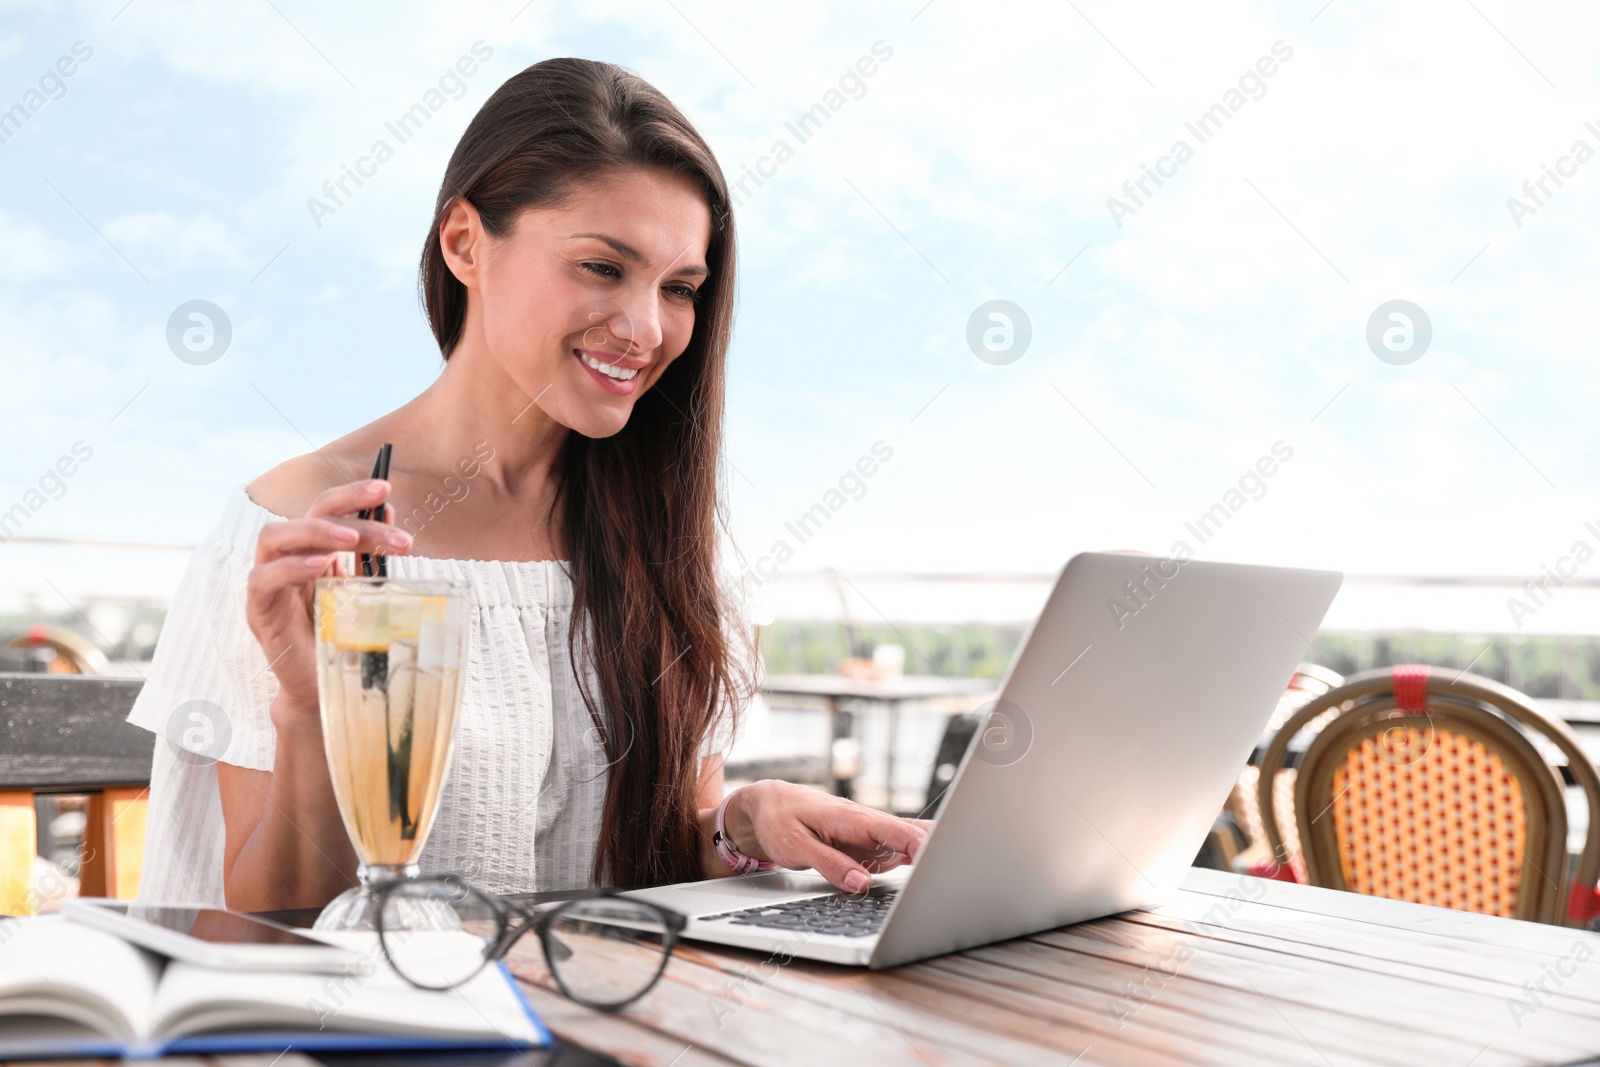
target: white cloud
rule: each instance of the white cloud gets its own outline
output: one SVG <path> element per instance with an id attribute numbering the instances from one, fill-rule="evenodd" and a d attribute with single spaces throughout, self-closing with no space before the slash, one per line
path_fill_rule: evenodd
<path id="1" fill-rule="evenodd" d="M 245 268 L 252 263 L 243 253 L 240 241 L 227 224 L 208 214 L 200 214 L 181 218 L 167 212 L 137 212 L 117 216 L 107 221 L 101 228 L 106 238 L 141 265 L 160 265 L 170 269 L 200 266 Z"/>
<path id="2" fill-rule="evenodd" d="M 15 217 L 0 209 L 0 281 L 19 281 L 59 278 L 75 260 L 71 246 L 29 219 Z"/>

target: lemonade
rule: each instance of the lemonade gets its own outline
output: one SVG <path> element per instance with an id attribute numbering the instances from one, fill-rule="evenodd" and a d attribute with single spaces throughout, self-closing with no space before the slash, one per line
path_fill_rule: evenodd
<path id="1" fill-rule="evenodd" d="M 446 583 L 398 579 L 336 578 L 317 582 L 317 656 L 322 727 L 333 787 L 347 830 L 364 867 L 402 867 L 414 863 L 427 840 L 452 752 L 466 651 L 465 598 Z"/>

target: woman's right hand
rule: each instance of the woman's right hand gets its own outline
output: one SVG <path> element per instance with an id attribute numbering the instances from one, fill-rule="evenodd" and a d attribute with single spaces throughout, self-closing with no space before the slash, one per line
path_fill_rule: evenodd
<path id="1" fill-rule="evenodd" d="M 318 711 L 313 600 L 315 580 L 328 572 L 342 573 L 334 553 L 344 551 L 406 554 L 413 540 L 404 530 L 381 522 L 356 518 L 358 510 L 380 508 L 392 489 L 386 480 L 371 479 L 334 487 L 320 493 L 304 518 L 267 523 L 259 534 L 255 564 L 247 579 L 247 621 L 280 684 L 279 704 L 308 713 Z"/>

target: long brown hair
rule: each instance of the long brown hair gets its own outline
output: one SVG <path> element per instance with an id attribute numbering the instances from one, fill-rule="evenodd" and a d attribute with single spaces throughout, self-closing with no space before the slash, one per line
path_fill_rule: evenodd
<path id="1" fill-rule="evenodd" d="M 442 222 L 459 198 L 475 206 L 488 233 L 504 238 L 525 209 L 559 206 L 585 183 L 631 166 L 662 167 L 696 182 L 708 199 L 713 225 L 694 329 L 686 350 L 637 401 L 624 430 L 601 440 L 568 433 L 557 494 L 574 589 L 574 615 L 569 650 L 576 664 L 592 659 L 600 692 L 590 693 L 584 670 L 578 670 L 583 698 L 604 741 L 610 769 L 594 863 L 594 878 L 608 884 L 639 885 L 698 879 L 700 872 L 696 805 L 700 741 L 718 714 L 733 715 L 751 689 L 747 642 L 716 573 L 716 541 L 726 522 L 718 492 L 726 355 L 731 327 L 735 267 L 733 222 L 725 179 L 707 143 L 676 107 L 642 78 L 614 64 L 558 57 L 538 63 L 513 76 L 486 101 L 463 135 L 447 166 L 421 263 L 420 292 L 434 334 L 447 360 L 463 331 L 468 292 L 444 264 L 439 235 Z"/>

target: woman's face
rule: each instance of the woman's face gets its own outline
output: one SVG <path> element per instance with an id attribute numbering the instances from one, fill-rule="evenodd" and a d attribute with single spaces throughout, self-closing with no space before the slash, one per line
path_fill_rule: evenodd
<path id="1" fill-rule="evenodd" d="M 707 281 L 706 255 L 711 231 L 710 211 L 704 195 L 689 179 L 656 168 L 630 168 L 579 187 L 563 207 L 523 211 L 506 239 L 484 241 L 485 255 L 466 269 L 470 298 L 478 300 L 486 355 L 536 405 L 558 423 L 588 437 L 604 439 L 625 426 L 635 402 L 687 347 L 695 324 L 697 290 Z M 446 222 L 443 235 L 448 253 L 451 221 Z"/>

